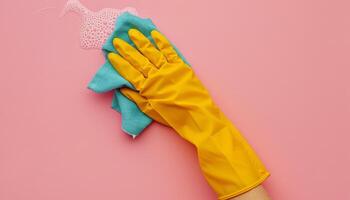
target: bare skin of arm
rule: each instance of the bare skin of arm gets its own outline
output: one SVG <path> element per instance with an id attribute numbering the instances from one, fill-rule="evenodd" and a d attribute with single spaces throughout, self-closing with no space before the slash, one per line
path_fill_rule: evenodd
<path id="1" fill-rule="evenodd" d="M 260 185 L 247 192 L 233 198 L 229 199 L 230 200 L 270 200 L 270 199 L 266 191 L 263 187 L 264 186 Z"/>

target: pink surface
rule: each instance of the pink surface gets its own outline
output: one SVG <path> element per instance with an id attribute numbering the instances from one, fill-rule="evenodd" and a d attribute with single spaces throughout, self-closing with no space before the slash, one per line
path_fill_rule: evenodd
<path id="1" fill-rule="evenodd" d="M 158 26 L 182 51 L 212 94 L 217 103 L 242 131 L 261 156 L 272 175 L 264 184 L 274 200 L 307 200 L 350 199 L 349 182 L 350 157 L 349 153 L 350 125 L 350 22 L 349 1 L 344 0 L 248 1 L 241 0 L 231 1 L 218 0 L 209 2 L 181 0 L 136 1 L 114 0 L 93 1 L 83 0 L 89 8 L 98 9 L 105 7 L 122 8 L 126 6 L 136 7 L 141 16 L 151 17 Z M 210 200 L 216 198 L 200 173 L 193 147 L 181 139 L 172 131 L 158 124 L 154 124 L 135 140 L 120 132 L 120 115 L 109 109 L 111 94 L 99 95 L 87 90 L 86 85 L 103 60 L 99 50 L 84 51 L 79 48 L 79 17 L 71 14 L 62 19 L 57 18 L 66 1 L 2 1 L 0 7 L 1 34 L 0 99 L 0 200 L 58 200 L 67 199 L 104 200 L 125 199 Z"/>

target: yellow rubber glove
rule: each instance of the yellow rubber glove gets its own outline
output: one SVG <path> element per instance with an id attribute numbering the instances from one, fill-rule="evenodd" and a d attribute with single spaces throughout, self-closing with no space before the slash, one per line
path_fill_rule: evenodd
<path id="1" fill-rule="evenodd" d="M 128 35 L 138 49 L 136 49 L 121 39 L 115 38 L 113 43 L 120 55 L 111 52 L 108 58 L 117 71 L 135 87 L 137 91 L 126 88 L 122 89 L 122 93 L 137 104 L 142 111 L 156 120 L 173 128 L 177 133 L 196 147 L 198 154 L 200 166 L 207 181 L 217 194 L 219 199 L 227 199 L 245 192 L 257 186 L 267 178 L 269 174 L 255 153 L 240 133 L 224 115 L 214 103 L 208 92 L 196 76 L 191 68 L 183 62 L 167 39 L 157 31 L 152 31 L 151 35 L 156 44 L 156 48 L 140 31 L 131 28 Z"/>

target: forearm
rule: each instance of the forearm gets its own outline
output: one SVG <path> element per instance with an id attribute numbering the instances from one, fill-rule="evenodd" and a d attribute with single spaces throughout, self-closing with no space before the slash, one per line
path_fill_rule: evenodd
<path id="1" fill-rule="evenodd" d="M 227 199 L 230 200 L 270 200 L 270 199 L 266 191 L 262 185 L 260 185 L 247 192 L 233 198 Z"/>

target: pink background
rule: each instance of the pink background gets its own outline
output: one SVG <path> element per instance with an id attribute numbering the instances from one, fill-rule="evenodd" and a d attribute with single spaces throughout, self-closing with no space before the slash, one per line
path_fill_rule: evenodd
<path id="1" fill-rule="evenodd" d="M 349 147 L 350 135 L 350 58 L 350 3 L 346 0 L 290 0 L 268 1 L 250 0 L 217 0 L 213 1 L 193 0 L 158 0 L 140 1 L 106 0 L 98 1 L 82 0 L 88 7 L 95 10 L 106 7 L 122 8 L 128 6 L 136 7 L 141 15 L 152 18 L 155 23 L 182 51 L 212 94 L 216 102 L 241 130 L 260 155 L 272 175 L 264 184 L 274 200 L 284 200 L 337 199 L 350 199 L 350 151 Z M 169 129 L 157 124 L 151 126 L 135 140 L 120 131 L 120 115 L 110 108 L 111 94 L 96 95 L 85 87 L 103 61 L 100 50 L 82 50 L 79 46 L 79 16 L 70 14 L 61 19 L 57 18 L 66 0 L 18 1 L 0 1 L 1 32 L 0 99 L 0 200 L 60 200 L 64 199 L 107 200 L 124 199 L 213 200 L 215 196 L 203 178 L 198 166 L 194 148 Z"/>

